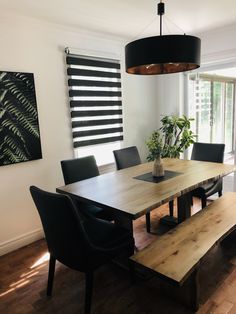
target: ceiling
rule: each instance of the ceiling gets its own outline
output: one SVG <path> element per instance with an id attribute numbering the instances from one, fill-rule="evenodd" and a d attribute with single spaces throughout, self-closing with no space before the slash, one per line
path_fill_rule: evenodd
<path id="1" fill-rule="evenodd" d="M 218 69 L 214 70 L 205 72 L 204 73 L 208 74 L 221 76 L 233 78 L 236 78 L 236 69 L 235 67 L 233 68 Z"/>
<path id="2" fill-rule="evenodd" d="M 4 10 L 11 11 L 12 13 L 44 20 L 76 28 L 82 28 L 91 31 L 102 32 L 112 36 L 124 37 L 130 40 L 136 38 L 151 35 L 157 35 L 159 32 L 159 19 L 156 14 L 156 6 L 159 1 L 153 0 L 52 0 L 0 0 L 0 11 L 4 13 Z M 236 0 L 227 0 L 221 1 L 217 0 L 165 0 L 166 12 L 164 19 L 164 34 L 168 34 L 181 33 L 194 34 L 236 23 Z"/>

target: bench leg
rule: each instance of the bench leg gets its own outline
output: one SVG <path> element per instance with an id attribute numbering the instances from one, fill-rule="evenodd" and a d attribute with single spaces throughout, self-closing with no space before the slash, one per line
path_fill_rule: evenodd
<path id="1" fill-rule="evenodd" d="M 190 305 L 192 310 L 196 312 L 198 311 L 199 307 L 199 274 L 198 267 L 192 274 L 192 280 L 190 292 Z"/>
<path id="2" fill-rule="evenodd" d="M 129 272 L 131 284 L 135 284 L 136 280 L 135 271 L 135 263 L 131 260 L 129 258 Z"/>

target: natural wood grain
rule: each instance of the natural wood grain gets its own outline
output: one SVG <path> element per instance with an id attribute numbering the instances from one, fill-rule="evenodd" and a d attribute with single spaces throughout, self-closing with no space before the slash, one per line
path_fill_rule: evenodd
<path id="1" fill-rule="evenodd" d="M 131 219 L 136 219 L 144 214 L 177 197 L 184 194 L 205 183 L 215 180 L 232 172 L 236 169 L 235 165 L 229 165 L 223 164 L 189 160 L 170 159 L 164 159 L 164 166 L 166 170 L 181 172 L 181 175 L 177 176 L 165 181 L 159 183 L 155 183 L 134 179 L 135 177 L 152 171 L 153 162 L 143 164 L 133 167 L 101 175 L 97 177 L 85 180 L 61 187 L 56 190 L 60 193 L 66 193 L 81 199 L 81 200 L 119 211 L 122 214 L 127 216 Z"/>
<path id="2" fill-rule="evenodd" d="M 201 260 L 213 246 L 236 228 L 236 193 L 232 192 L 228 192 L 203 210 L 196 214 L 186 221 L 156 240 L 151 244 L 131 257 L 132 260 L 180 284 L 182 284 L 189 275 L 196 267 Z"/>

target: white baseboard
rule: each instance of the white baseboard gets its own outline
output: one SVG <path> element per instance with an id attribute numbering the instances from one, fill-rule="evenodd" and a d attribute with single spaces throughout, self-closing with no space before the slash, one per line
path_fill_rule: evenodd
<path id="1" fill-rule="evenodd" d="M 7 241 L 0 243 L 0 256 L 4 255 L 17 249 L 27 245 L 36 241 L 43 238 L 44 236 L 43 230 L 41 229 L 36 229 L 36 230 L 22 235 L 18 237 L 16 237 L 8 241 Z"/>

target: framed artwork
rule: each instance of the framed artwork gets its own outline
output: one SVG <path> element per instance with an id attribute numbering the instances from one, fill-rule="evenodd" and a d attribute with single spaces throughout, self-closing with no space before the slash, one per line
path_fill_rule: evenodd
<path id="1" fill-rule="evenodd" d="M 0 166 L 23 162 L 42 158 L 39 125 L 33 73 L 10 72 L 0 71 Z"/>

